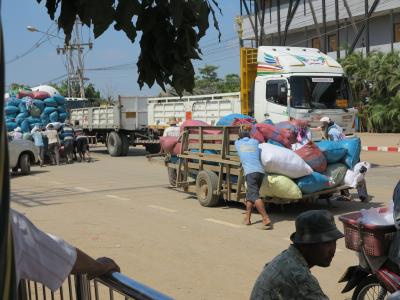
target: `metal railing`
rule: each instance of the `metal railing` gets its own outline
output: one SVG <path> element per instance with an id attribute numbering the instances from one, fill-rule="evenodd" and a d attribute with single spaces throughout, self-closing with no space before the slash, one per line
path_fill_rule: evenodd
<path id="1" fill-rule="evenodd" d="M 86 275 L 70 275 L 63 285 L 55 293 L 43 285 L 29 280 L 21 280 L 19 288 L 18 300 L 22 300 L 79 300 L 104 300 L 102 299 L 116 300 L 121 299 L 126 300 L 130 299 L 141 300 L 171 300 L 174 299 L 142 284 L 120 273 L 115 272 L 110 276 L 89 280 Z"/>

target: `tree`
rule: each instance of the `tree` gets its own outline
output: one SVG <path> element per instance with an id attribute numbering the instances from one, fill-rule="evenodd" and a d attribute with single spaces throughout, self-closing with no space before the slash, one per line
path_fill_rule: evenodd
<path id="1" fill-rule="evenodd" d="M 199 41 L 205 34 L 209 26 L 208 18 L 211 12 L 213 18 L 214 26 L 220 34 L 214 8 L 220 9 L 216 0 L 102 0 L 96 1 L 66 0 L 45 0 L 48 13 L 52 21 L 59 10 L 58 23 L 59 27 L 63 29 L 66 37 L 64 42 L 69 43 L 75 20 L 78 15 L 83 24 L 89 27 L 93 26 L 94 38 L 101 36 L 113 22 L 115 30 L 124 32 L 132 43 L 134 43 L 138 32 L 141 32 L 140 45 L 141 50 L 137 64 L 139 76 L 138 83 L 141 88 L 145 83 L 151 88 L 155 82 L 165 91 L 165 85 L 172 85 L 180 96 L 184 90 L 191 92 L 194 86 L 194 70 L 191 59 L 200 59 L 201 50 L 199 46 Z M 39 4 L 43 0 L 37 0 Z M 60 4 L 61 8 L 57 10 Z"/>
<path id="2" fill-rule="evenodd" d="M 214 65 L 206 65 L 203 67 L 198 69 L 200 75 L 195 77 L 195 85 L 193 90 L 193 94 L 198 95 L 219 93 L 238 92 L 240 91 L 240 78 L 238 74 L 227 74 L 224 79 L 218 77 L 217 71 L 219 67 Z M 178 94 L 173 88 L 169 88 L 166 93 L 160 93 L 160 96 L 178 96 Z M 189 93 L 184 93 L 184 95 L 189 95 Z"/>
<path id="3" fill-rule="evenodd" d="M 30 90 L 30 87 L 26 85 L 17 83 L 12 83 L 11 85 L 10 83 L 9 89 L 12 90 L 18 91 L 21 90 Z"/>
<path id="4" fill-rule="evenodd" d="M 96 89 L 93 83 L 89 83 L 84 87 L 85 93 L 85 97 L 89 99 L 99 99 L 101 98 L 101 94 L 99 90 L 96 90 Z M 66 80 L 62 81 L 60 85 L 59 85 L 52 83 L 48 84 L 50 85 L 58 90 L 60 94 L 67 98 L 68 94 L 68 83 Z M 78 83 L 72 83 L 72 94 L 77 95 L 79 95 L 80 88 Z"/>

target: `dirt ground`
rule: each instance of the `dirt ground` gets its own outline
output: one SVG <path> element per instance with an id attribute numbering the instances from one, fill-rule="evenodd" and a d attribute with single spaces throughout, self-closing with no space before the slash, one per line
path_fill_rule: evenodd
<path id="1" fill-rule="evenodd" d="M 268 208 L 275 225 L 274 231 L 264 231 L 257 229 L 259 223 L 247 227 L 241 224 L 244 211 L 243 204 L 230 203 L 214 208 L 205 208 L 199 205 L 195 196 L 168 188 L 166 168 L 156 163 L 147 162 L 144 150 L 132 148 L 128 157 L 112 158 L 99 147 L 93 155 L 95 161 L 91 163 L 78 163 L 56 167 L 33 168 L 33 174 L 29 176 L 12 176 L 12 207 L 26 214 L 37 226 L 46 231 L 60 236 L 93 256 L 110 256 L 119 263 L 124 274 L 178 299 L 248 299 L 254 282 L 265 263 L 290 245 L 289 235 L 294 231 L 294 219 L 303 210 L 325 208 L 330 209 L 335 216 L 365 208 L 385 205 L 390 200 L 394 186 L 400 177 L 400 153 L 362 152 L 362 158 L 374 164 L 367 177 L 368 189 L 373 198 L 372 202 L 365 204 L 358 201 L 348 202 L 334 201 L 329 208 L 326 203 L 287 205 L 283 210 L 277 205 Z M 323 289 L 331 299 L 344 299 L 351 296 L 339 294 L 344 284 L 337 284 L 338 280 L 347 267 L 358 262 L 355 253 L 345 248 L 344 241 L 340 240 L 335 258 L 329 268 L 313 268 L 312 272 L 316 275 Z M 261 218 L 254 214 L 253 221 L 257 223 Z M 336 218 L 338 226 L 342 229 L 342 225 Z"/>

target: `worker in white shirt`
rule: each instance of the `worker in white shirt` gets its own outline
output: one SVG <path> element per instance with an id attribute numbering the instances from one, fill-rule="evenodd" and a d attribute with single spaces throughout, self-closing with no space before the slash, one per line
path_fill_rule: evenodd
<path id="1" fill-rule="evenodd" d="M 168 122 L 166 123 L 170 126 L 166 128 L 163 133 L 163 136 L 178 137 L 180 136 L 180 127 L 176 125 L 178 124 L 178 123 L 175 117 L 170 117 Z"/>

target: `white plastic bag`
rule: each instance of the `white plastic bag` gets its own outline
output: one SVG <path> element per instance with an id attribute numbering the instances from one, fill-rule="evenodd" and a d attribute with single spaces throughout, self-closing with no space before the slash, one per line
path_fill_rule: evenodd
<path id="1" fill-rule="evenodd" d="M 294 152 L 292 150 L 267 143 L 259 144 L 259 148 L 261 149 L 261 161 L 266 171 L 269 173 L 279 174 L 284 175 L 290 178 L 299 178 L 308 175 L 312 174 L 313 170 L 303 159 Z"/>
<path id="2" fill-rule="evenodd" d="M 394 225 L 393 212 L 393 203 L 389 203 L 388 210 L 384 213 L 379 213 L 379 208 L 371 208 L 367 210 L 362 208 L 360 212 L 362 216 L 360 221 L 365 224 L 384 225 Z"/>

